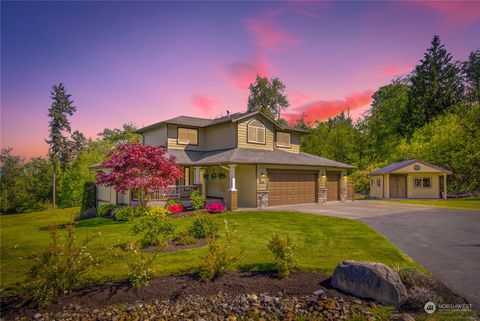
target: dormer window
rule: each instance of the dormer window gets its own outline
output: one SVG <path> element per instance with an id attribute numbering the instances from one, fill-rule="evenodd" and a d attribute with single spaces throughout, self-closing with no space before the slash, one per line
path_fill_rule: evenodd
<path id="1" fill-rule="evenodd" d="M 250 143 L 265 144 L 266 138 L 265 139 L 266 131 L 265 127 L 259 120 L 255 119 L 249 122 L 247 126 L 248 128 L 248 142 Z"/>
<path id="2" fill-rule="evenodd" d="M 277 132 L 277 146 L 282 147 L 291 147 L 291 133 L 287 132 Z"/>
<path id="3" fill-rule="evenodd" d="M 177 142 L 178 144 L 187 145 L 198 145 L 198 129 L 188 128 L 178 127 L 178 131 Z"/>

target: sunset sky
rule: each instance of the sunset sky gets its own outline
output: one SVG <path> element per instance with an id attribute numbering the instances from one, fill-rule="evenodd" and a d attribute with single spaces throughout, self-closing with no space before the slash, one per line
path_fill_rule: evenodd
<path id="1" fill-rule="evenodd" d="M 52 84 L 63 82 L 78 108 L 71 120 L 73 130 L 78 130 L 93 138 L 104 128 L 120 127 L 124 123 L 132 122 L 139 127 L 182 114 L 209 118 L 224 114 L 227 109 L 232 112 L 245 111 L 249 85 L 257 74 L 280 78 L 285 84 L 291 106 L 284 115 L 291 120 L 304 111 L 309 121 L 325 119 L 349 108 L 354 117 L 358 117 L 369 107 L 373 91 L 396 76 L 409 73 L 422 57 L 434 34 L 438 34 L 455 59 L 464 60 L 471 51 L 480 47 L 480 2 L 150 2 L 1 2 L 1 146 L 14 148 L 14 153 L 29 157 L 46 155 L 47 149 L 44 138 L 48 136 L 47 110 L 51 104 L 50 93 Z"/>

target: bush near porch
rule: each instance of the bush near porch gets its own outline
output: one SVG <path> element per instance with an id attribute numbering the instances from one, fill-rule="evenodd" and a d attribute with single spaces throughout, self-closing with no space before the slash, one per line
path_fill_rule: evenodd
<path id="1" fill-rule="evenodd" d="M 234 244 L 242 254 L 231 269 L 263 270 L 271 269 L 274 258 L 267 250 L 267 241 L 272 232 L 283 234 L 289 233 L 296 246 L 295 254 L 298 259 L 297 267 L 302 270 L 331 273 L 339 262 L 346 259 L 376 261 L 392 266 L 419 267 L 416 263 L 398 249 L 384 237 L 363 223 L 351 220 L 291 212 L 238 212 L 225 214 L 228 221 L 238 223 Z M 34 251 L 44 247 L 49 243 L 49 235 L 47 227 L 52 224 L 65 224 L 79 213 L 79 207 L 17 215 L 2 216 L 1 251 L 1 282 L 4 294 L 15 292 L 32 263 L 28 256 Z M 123 261 L 113 255 L 107 249 L 141 238 L 130 233 L 131 223 L 115 221 L 103 218 L 94 218 L 77 222 L 77 236 L 80 241 L 88 235 L 100 232 L 102 236 L 95 239 L 89 246 L 89 251 L 101 258 L 108 257 L 99 268 L 92 270 L 89 276 L 91 282 L 99 282 L 107 280 L 127 278 L 127 270 Z M 207 246 L 175 252 L 157 254 L 152 266 L 153 272 L 157 275 L 179 274 L 197 271 L 207 252 Z M 173 219 L 178 231 L 185 230 L 192 225 L 193 216 Z M 211 215 L 219 225 L 223 224 L 224 215 Z M 60 230 L 60 236 L 67 232 Z M 153 255 L 144 252 L 144 256 Z"/>

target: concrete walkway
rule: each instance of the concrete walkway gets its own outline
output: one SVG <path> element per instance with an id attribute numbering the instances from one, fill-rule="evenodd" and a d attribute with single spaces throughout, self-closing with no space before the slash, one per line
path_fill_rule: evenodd
<path id="1" fill-rule="evenodd" d="M 283 211 L 295 211 L 353 219 L 364 222 L 385 236 L 411 257 L 431 271 L 443 282 L 453 290 L 473 304 L 476 310 L 480 310 L 480 211 L 456 210 L 403 204 L 372 201 L 349 201 L 345 202 L 333 202 L 322 205 L 317 204 L 273 207 L 268 210 Z"/>

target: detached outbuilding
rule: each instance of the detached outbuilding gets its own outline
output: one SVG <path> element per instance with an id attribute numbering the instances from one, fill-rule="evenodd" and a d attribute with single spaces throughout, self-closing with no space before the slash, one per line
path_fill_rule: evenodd
<path id="1" fill-rule="evenodd" d="M 394 163 L 374 171 L 370 173 L 370 196 L 372 197 L 385 199 L 396 198 L 425 199 L 447 199 L 447 175 L 452 174 L 452 171 L 422 161 L 413 159 Z"/>

